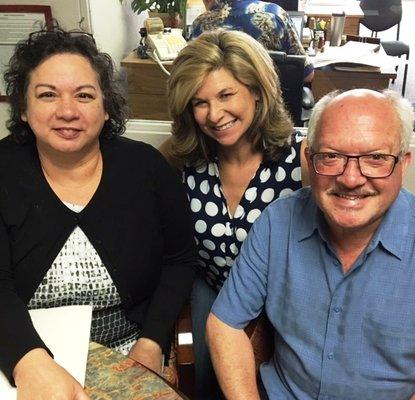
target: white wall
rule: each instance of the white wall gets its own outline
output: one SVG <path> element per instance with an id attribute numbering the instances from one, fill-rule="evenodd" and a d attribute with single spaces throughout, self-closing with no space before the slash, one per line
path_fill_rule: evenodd
<path id="1" fill-rule="evenodd" d="M 1 138 L 5 137 L 8 133 L 8 132 L 5 125 L 8 118 L 8 107 L 7 103 L 0 102 L 0 138 Z"/>
<path id="2" fill-rule="evenodd" d="M 121 61 L 131 50 L 137 47 L 139 39 L 139 30 L 143 25 L 144 20 L 147 16 L 146 12 L 139 16 L 132 11 L 130 5 L 131 1 L 124 1 L 122 5 L 118 0 L 89 0 L 89 7 L 92 30 L 98 46 L 101 50 L 110 54 L 114 61 L 118 69 Z"/>

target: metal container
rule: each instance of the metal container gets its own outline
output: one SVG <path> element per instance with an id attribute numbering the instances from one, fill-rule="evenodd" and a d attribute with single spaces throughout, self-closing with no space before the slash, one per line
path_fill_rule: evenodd
<path id="1" fill-rule="evenodd" d="M 330 26 L 331 31 L 330 34 L 330 46 L 340 46 L 344 28 L 345 23 L 345 19 L 346 17 L 344 12 L 340 14 L 332 14 Z"/>

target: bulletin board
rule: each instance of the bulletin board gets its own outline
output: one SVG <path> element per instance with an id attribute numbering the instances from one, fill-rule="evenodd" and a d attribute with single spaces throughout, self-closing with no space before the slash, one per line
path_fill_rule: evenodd
<path id="1" fill-rule="evenodd" d="M 3 79 L 3 75 L 17 43 L 22 40 L 27 38 L 30 33 L 41 29 L 52 23 L 51 7 L 38 5 L 0 5 L 0 101 L 7 101 L 5 94 L 5 84 Z"/>

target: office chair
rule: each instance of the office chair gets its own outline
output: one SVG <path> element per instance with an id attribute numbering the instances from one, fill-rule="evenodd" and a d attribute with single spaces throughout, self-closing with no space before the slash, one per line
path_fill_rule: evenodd
<path id="1" fill-rule="evenodd" d="M 405 93 L 408 65 L 409 55 L 410 49 L 409 45 L 399 40 L 400 30 L 400 24 L 402 16 L 402 4 L 401 0 L 360 0 L 360 6 L 365 14 L 361 21 L 362 25 L 371 30 L 373 35 L 376 37 L 378 32 L 386 30 L 396 25 L 397 27 L 397 31 L 396 40 L 392 41 L 381 41 L 381 44 L 384 49 L 386 54 L 390 56 L 400 57 L 405 54 L 407 61 L 404 70 L 404 74 L 402 88 L 402 97 Z M 399 69 L 396 66 L 396 71 Z"/>
<path id="2" fill-rule="evenodd" d="M 269 54 L 273 61 L 279 76 L 282 91 L 282 95 L 287 109 L 291 115 L 295 126 L 303 126 L 310 119 L 311 110 L 314 105 L 314 99 L 311 90 L 304 86 L 304 78 L 305 56 L 295 55 L 287 55 L 286 53 L 277 51 L 268 51 Z"/>
<path id="3" fill-rule="evenodd" d="M 177 321 L 176 326 L 177 371 L 178 375 L 178 389 L 191 399 L 195 397 L 194 388 L 194 356 L 192 343 L 180 343 L 180 334 L 191 335 L 192 329 L 190 304 L 186 304 L 183 309 Z M 258 373 L 259 367 L 262 362 L 269 361 L 273 351 L 273 327 L 263 311 L 255 320 L 253 320 L 245 327 L 245 331 L 253 347 L 256 372 Z"/>

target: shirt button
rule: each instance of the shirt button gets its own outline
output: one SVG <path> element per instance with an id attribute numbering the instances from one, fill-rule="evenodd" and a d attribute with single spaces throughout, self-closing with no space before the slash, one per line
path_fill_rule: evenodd
<path id="1" fill-rule="evenodd" d="M 337 266 L 341 264 L 340 263 L 338 260 L 334 260 L 333 263 L 336 267 Z"/>
<path id="2" fill-rule="evenodd" d="M 334 358 L 334 354 L 333 353 L 329 353 L 327 356 L 328 359 L 331 360 Z"/>
<path id="3" fill-rule="evenodd" d="M 98 239 L 96 239 L 96 243 L 99 245 L 103 244 L 102 243 L 102 240 Z"/>
<path id="4" fill-rule="evenodd" d="M 339 307 L 335 307 L 334 309 L 335 313 L 339 313 L 341 310 L 341 308 Z"/>

